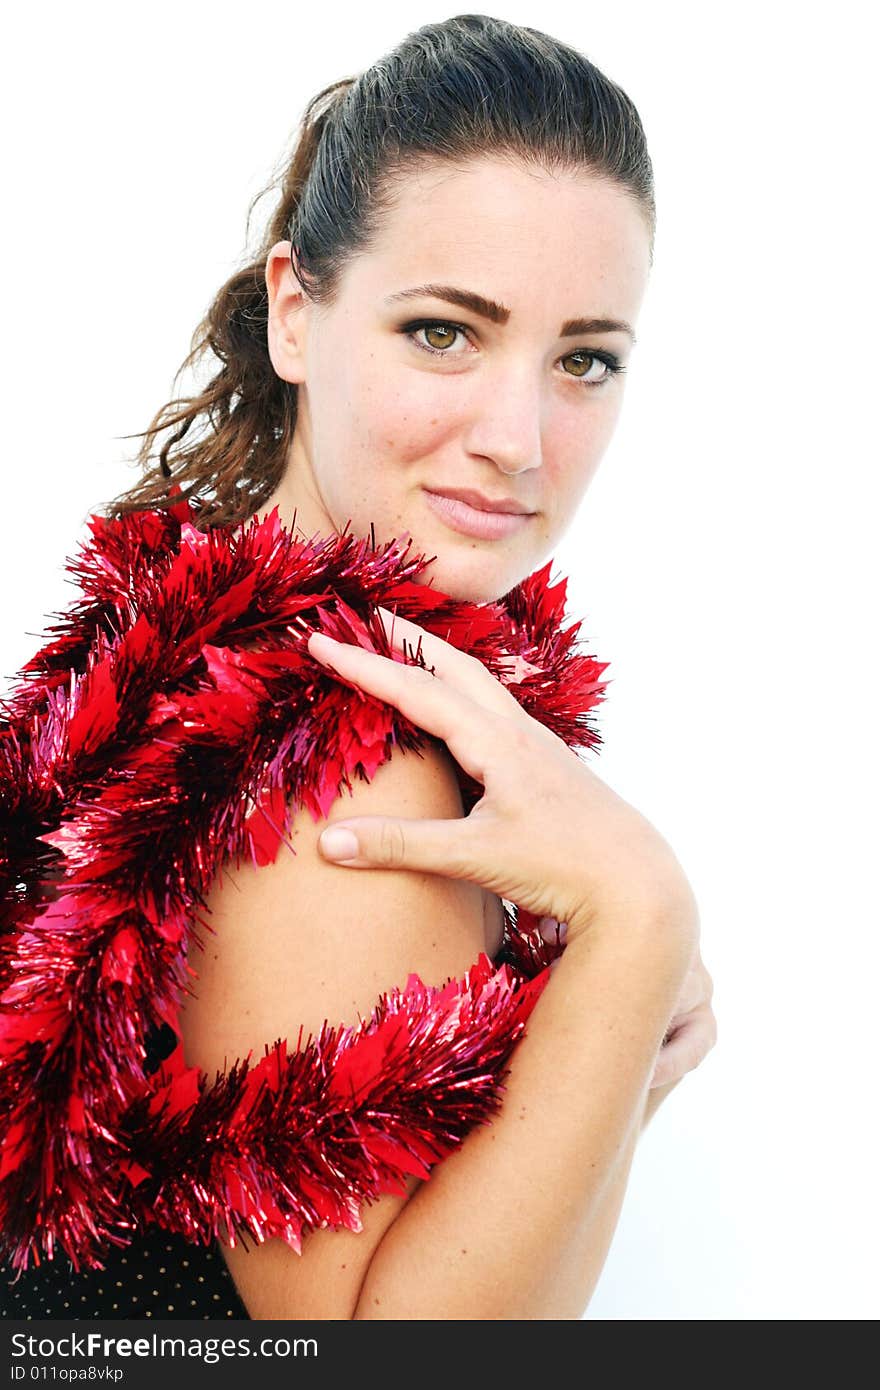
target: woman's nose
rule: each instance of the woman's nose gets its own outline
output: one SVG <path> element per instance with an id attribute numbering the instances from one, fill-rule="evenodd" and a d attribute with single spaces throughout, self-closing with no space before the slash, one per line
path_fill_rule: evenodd
<path id="1" fill-rule="evenodd" d="M 524 372 L 509 372 L 506 377 L 496 374 L 485 382 L 478 398 L 472 402 L 472 413 L 464 441 L 468 452 L 490 458 L 503 473 L 515 474 L 540 467 L 542 462 L 540 387 L 535 383 L 526 381 Z"/>

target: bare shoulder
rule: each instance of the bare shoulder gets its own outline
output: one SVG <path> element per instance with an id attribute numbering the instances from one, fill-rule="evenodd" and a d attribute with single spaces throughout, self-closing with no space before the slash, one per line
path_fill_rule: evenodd
<path id="1" fill-rule="evenodd" d="M 247 1055 L 263 1056 L 263 1044 L 285 1037 L 291 1050 L 324 1024 L 353 1023 L 371 1013 L 378 996 L 416 971 L 428 985 L 463 974 L 486 946 L 486 898 L 479 886 L 413 870 L 343 869 L 323 859 L 316 844 L 323 826 L 302 809 L 293 816 L 289 836 L 294 852 L 282 846 L 273 865 L 227 867 L 218 877 L 206 901 L 213 934 L 199 929 L 205 948 L 190 947 L 191 990 L 180 1017 L 186 1060 L 210 1074 Z M 387 1195 L 362 1211 L 362 1232 L 317 1231 L 305 1237 L 300 1257 L 280 1240 L 223 1253 L 252 1318 L 350 1318 L 373 1251 L 420 1180 L 411 1178 L 406 1196 Z M 395 752 L 369 782 L 358 782 L 334 804 L 329 816 L 390 814 L 404 817 L 451 818 L 464 815 L 456 774 L 449 750 L 432 739 L 418 752 Z"/>

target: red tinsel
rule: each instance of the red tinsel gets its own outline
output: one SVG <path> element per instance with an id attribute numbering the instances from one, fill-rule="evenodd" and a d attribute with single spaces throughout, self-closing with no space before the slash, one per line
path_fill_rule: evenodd
<path id="1" fill-rule="evenodd" d="M 315 629 L 393 657 L 377 607 L 381 604 L 479 657 L 529 711 L 575 750 L 600 744 L 590 713 L 603 697 L 605 665 L 577 651 L 579 624 L 563 629 L 566 582 L 549 583 L 550 562 L 496 603 L 480 605 L 454 599 L 416 580 L 429 561 L 395 540 L 381 547 L 348 534 L 302 541 L 281 525 L 278 513 L 231 528 L 197 529 L 193 504 L 181 498 L 169 510 L 89 519 L 90 536 L 67 566 L 82 591 L 19 675 L 0 712 L 0 1126 L 0 1249 L 16 1269 L 64 1250 L 76 1268 L 102 1268 L 102 1257 L 152 1223 L 195 1240 L 282 1237 L 298 1251 L 305 1231 L 323 1226 L 360 1230 L 360 1207 L 385 1192 L 402 1192 L 406 1174 L 422 1176 L 497 1110 L 512 1050 L 563 946 L 545 943 L 531 914 L 505 906 L 506 938 L 495 964 L 483 952 L 462 979 L 429 988 L 413 973 L 404 988 L 381 995 L 369 1019 L 321 1031 L 290 1051 L 282 1039 L 210 1078 L 185 1062 L 177 1024 L 179 1003 L 193 975 L 187 948 L 214 877 L 226 860 L 274 861 L 298 806 L 323 819 L 354 776 L 369 780 L 396 746 L 415 750 L 428 736 L 395 709 L 343 681 L 307 653 L 307 637 Z M 151 1073 L 145 1066 L 149 1039 L 164 1032 L 178 1043 Z M 460 772 L 466 812 L 483 790 Z"/>

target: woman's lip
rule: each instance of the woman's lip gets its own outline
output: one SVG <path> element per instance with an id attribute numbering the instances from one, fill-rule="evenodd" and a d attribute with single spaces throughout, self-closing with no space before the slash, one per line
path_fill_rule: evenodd
<path id="1" fill-rule="evenodd" d="M 532 513 L 517 514 L 479 510 L 457 499 L 448 498 L 424 489 L 429 506 L 450 528 L 460 533 L 481 539 L 492 540 L 502 539 L 521 529 L 532 518 Z"/>

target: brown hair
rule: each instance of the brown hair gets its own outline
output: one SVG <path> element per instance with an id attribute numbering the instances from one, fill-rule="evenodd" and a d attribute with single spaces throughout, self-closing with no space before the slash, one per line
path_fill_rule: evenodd
<path id="1" fill-rule="evenodd" d="M 419 160 L 459 161 L 491 152 L 555 170 L 585 169 L 615 181 L 632 196 L 645 215 L 652 244 L 656 219 L 652 170 L 641 121 L 631 99 L 580 53 L 544 33 L 483 15 L 460 15 L 415 31 L 357 78 L 344 78 L 323 89 L 306 106 L 289 166 L 256 196 L 250 207 L 280 184 L 280 199 L 256 254 L 222 286 L 193 337 L 191 349 L 174 380 L 210 350 L 221 365 L 201 394 L 170 400 L 137 437 L 145 440 L 134 462 L 147 470 L 138 483 L 106 506 L 108 516 L 170 505 L 173 484 L 197 503 L 197 521 L 206 528 L 246 520 L 271 496 L 281 480 L 296 421 L 296 387 L 277 376 L 268 354 L 265 264 L 272 245 L 288 238 L 298 251 L 299 269 L 291 262 L 296 279 L 314 303 L 332 303 L 345 262 L 374 243 L 400 181 Z M 149 458 L 160 433 L 173 429 L 151 467 Z"/>

